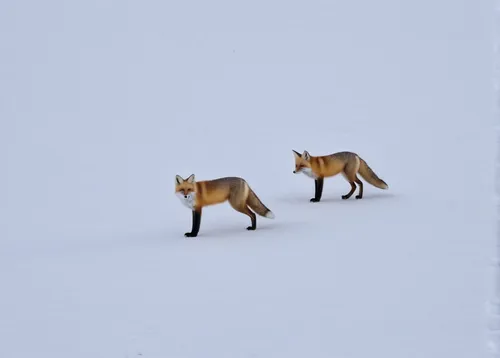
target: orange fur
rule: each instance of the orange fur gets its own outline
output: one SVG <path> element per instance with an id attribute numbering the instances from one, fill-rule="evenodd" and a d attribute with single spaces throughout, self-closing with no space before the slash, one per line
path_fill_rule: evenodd
<path id="1" fill-rule="evenodd" d="M 351 184 L 351 191 L 347 194 L 342 196 L 343 199 L 347 199 L 351 196 L 355 189 L 357 183 L 360 188 L 359 195 L 355 197 L 360 200 L 363 195 L 363 184 L 356 174 L 358 174 L 369 183 L 374 186 L 381 189 L 388 189 L 388 185 L 381 179 L 377 176 L 364 160 L 355 153 L 346 151 L 322 156 L 311 156 L 306 150 L 301 154 L 293 150 L 295 161 L 295 174 L 302 173 L 316 180 L 316 190 L 315 197 L 311 201 L 319 201 L 322 194 L 323 182 L 324 178 L 331 177 L 340 174 Z"/>
<path id="2" fill-rule="evenodd" d="M 274 214 L 259 199 L 244 179 L 236 177 L 228 177 L 205 181 L 196 182 L 193 175 L 185 179 L 176 175 L 175 193 L 184 204 L 193 210 L 194 214 L 201 216 L 202 208 L 208 206 L 222 203 L 228 201 L 233 209 L 250 217 L 253 225 L 246 229 L 252 230 L 256 230 L 256 218 L 254 212 L 264 217 L 274 219 Z M 199 229 L 199 223 L 195 223 L 195 216 L 193 216 L 193 229 L 191 233 L 186 233 L 187 236 L 196 236 Z"/>

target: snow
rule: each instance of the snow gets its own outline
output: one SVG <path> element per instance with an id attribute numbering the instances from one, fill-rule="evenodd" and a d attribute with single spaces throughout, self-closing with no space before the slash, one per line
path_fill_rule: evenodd
<path id="1" fill-rule="evenodd" d="M 495 243 L 495 130 L 493 76 L 493 3 L 455 0 L 325 2 L 255 1 L 244 3 L 225 1 L 29 1 L 0 3 L 0 140 L 2 144 L 0 271 L 0 356 L 11 358 L 105 358 L 282 357 L 480 358 L 489 356 L 487 303 L 492 298 Z M 183 237 L 191 228 L 191 213 L 174 195 L 174 177 L 194 175 L 199 180 L 230 176 L 242 176 L 276 216 L 274 220 L 257 217 L 257 231 L 246 231 L 250 219 L 224 204 L 204 209 L 198 238 Z M 341 175 L 325 180 L 322 201 L 311 204 L 315 183 L 304 175 L 294 175 L 293 149 L 317 155 L 347 150 L 357 152 L 390 187 L 382 191 L 365 183 L 363 200 L 340 200 L 350 187 Z"/>

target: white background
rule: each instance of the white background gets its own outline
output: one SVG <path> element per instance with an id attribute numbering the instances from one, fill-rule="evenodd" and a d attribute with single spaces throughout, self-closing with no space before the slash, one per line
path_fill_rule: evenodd
<path id="1" fill-rule="evenodd" d="M 479 358 L 487 356 L 486 304 L 492 289 L 491 261 L 495 249 L 493 39 L 493 4 L 475 0 L 246 1 L 25 1 L 3 1 L 0 5 L 0 129 L 1 157 L 0 194 L 0 356 L 8 358 L 102 358 L 282 357 Z M 200 234 L 195 240 L 182 237 L 191 227 L 191 214 L 174 196 L 174 177 L 195 173 L 198 180 L 241 175 L 277 216 L 274 221 L 258 217 L 258 231 L 246 232 L 250 220 L 225 204 L 204 209 Z M 385 192 L 365 184 L 364 200 L 339 200 L 350 188 L 341 176 L 326 180 L 321 203 L 309 203 L 315 188 L 309 177 L 293 175 L 293 149 L 318 155 L 347 150 L 356 151 L 390 187 Z"/>

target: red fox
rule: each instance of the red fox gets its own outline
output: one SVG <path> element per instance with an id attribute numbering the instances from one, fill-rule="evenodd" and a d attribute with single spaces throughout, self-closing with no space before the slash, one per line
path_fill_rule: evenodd
<path id="1" fill-rule="evenodd" d="M 349 199 L 356 189 L 356 182 L 359 186 L 359 192 L 355 199 L 362 199 L 363 195 L 363 183 L 357 176 L 358 172 L 369 184 L 381 189 L 388 189 L 387 183 L 378 177 L 363 159 L 355 153 L 346 151 L 323 156 L 312 156 L 305 150 L 302 155 L 293 149 L 295 160 L 295 174 L 302 173 L 314 179 L 315 179 L 315 197 L 309 200 L 312 202 L 320 202 L 322 194 L 324 178 L 334 176 L 341 173 L 351 186 L 351 190 L 340 198 L 344 200 Z"/>
<path id="2" fill-rule="evenodd" d="M 275 218 L 274 213 L 263 204 L 244 179 L 237 177 L 226 177 L 213 180 L 196 182 L 194 174 L 185 179 L 178 175 L 175 178 L 175 192 L 178 197 L 185 206 L 192 210 L 192 228 L 191 232 L 185 233 L 185 237 L 197 237 L 200 228 L 202 208 L 206 206 L 222 203 L 228 201 L 234 210 L 249 216 L 251 220 L 251 226 L 247 227 L 247 230 L 256 230 L 256 213 L 264 217 L 271 219 Z M 251 208 L 255 213 L 250 210 Z"/>

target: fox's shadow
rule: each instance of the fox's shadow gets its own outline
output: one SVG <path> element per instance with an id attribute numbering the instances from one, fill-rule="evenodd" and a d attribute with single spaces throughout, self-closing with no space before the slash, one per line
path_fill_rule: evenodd
<path id="1" fill-rule="evenodd" d="M 355 199 L 355 195 L 358 193 L 353 194 L 351 198 L 344 200 L 340 197 L 345 194 L 341 192 L 337 193 L 323 193 L 322 200 L 318 203 L 310 203 L 310 199 L 315 196 L 313 192 L 312 193 L 293 196 L 293 197 L 288 195 L 276 198 L 277 201 L 285 203 L 296 204 L 300 204 L 309 203 L 312 205 L 321 205 L 321 203 L 327 203 L 340 202 L 344 203 L 355 202 L 360 202 L 376 200 L 388 200 L 393 199 L 398 196 L 393 193 L 364 193 L 363 198 L 361 199 Z"/>
<path id="2" fill-rule="evenodd" d="M 283 233 L 283 229 L 288 229 L 292 226 L 301 224 L 297 222 L 280 222 L 273 219 L 273 222 L 262 225 L 257 224 L 257 229 L 254 231 L 246 230 L 245 223 L 237 225 L 236 224 L 207 226 L 205 228 L 201 228 L 197 238 L 204 239 L 219 239 L 224 238 L 245 239 L 245 240 L 259 237 L 259 233 L 266 233 L 268 234 L 275 233 L 279 235 Z"/>

